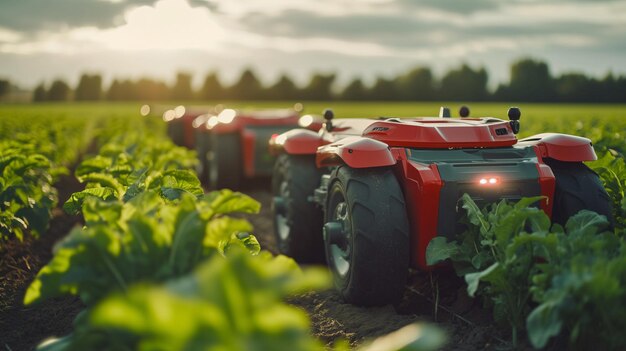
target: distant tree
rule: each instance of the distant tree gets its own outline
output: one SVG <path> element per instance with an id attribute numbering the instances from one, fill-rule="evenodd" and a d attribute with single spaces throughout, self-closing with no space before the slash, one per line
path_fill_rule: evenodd
<path id="1" fill-rule="evenodd" d="M 601 94 L 601 88 L 599 82 L 580 73 L 567 73 L 556 78 L 554 82 L 556 95 L 559 101 L 566 102 L 596 102 L 600 98 L 599 94 Z"/>
<path id="2" fill-rule="evenodd" d="M 115 79 L 112 83 L 108 90 L 106 94 L 106 99 L 110 101 L 122 101 L 135 100 L 136 96 L 135 92 L 134 85 L 130 80 L 119 80 Z"/>
<path id="3" fill-rule="evenodd" d="M 202 87 L 199 94 L 201 99 L 208 100 L 215 100 L 224 99 L 226 96 L 226 92 L 224 87 L 221 82 L 217 73 L 215 72 L 211 72 L 206 76 Z"/>
<path id="4" fill-rule="evenodd" d="M 509 87 L 509 93 L 512 100 L 534 102 L 546 102 L 555 100 L 555 91 L 553 81 L 548 66 L 545 62 L 537 61 L 526 58 L 513 63 L 511 67 L 511 77 Z"/>
<path id="5" fill-rule="evenodd" d="M 64 101 L 68 101 L 70 97 L 71 90 L 68 84 L 61 80 L 55 80 L 52 84 L 47 92 L 46 100 L 59 102 Z"/>
<path id="6" fill-rule="evenodd" d="M 615 77 L 612 73 L 608 73 L 603 79 L 599 80 L 598 84 L 600 85 L 600 94 L 599 101 L 604 102 L 615 102 L 622 103 L 626 102 L 626 76 L 621 76 Z"/>
<path id="7" fill-rule="evenodd" d="M 401 98 L 395 79 L 388 79 L 381 77 L 377 77 L 376 81 L 370 90 L 368 94 L 370 99 L 374 100 L 383 101 L 390 101 L 401 100 L 402 96 Z"/>
<path id="8" fill-rule="evenodd" d="M 360 78 L 356 78 L 350 83 L 349 83 L 340 95 L 340 100 L 355 101 L 362 101 L 368 99 L 368 93 L 367 89 Z"/>
<path id="9" fill-rule="evenodd" d="M 47 92 L 45 86 L 46 85 L 42 82 L 34 89 L 33 94 L 33 102 L 41 102 L 45 101 L 47 96 Z"/>
<path id="10" fill-rule="evenodd" d="M 309 100 L 323 101 L 332 100 L 333 96 L 332 91 L 332 86 L 337 76 L 333 73 L 329 74 L 323 74 L 317 73 L 312 76 L 310 81 L 308 85 L 303 89 L 302 94 L 302 98 Z"/>
<path id="11" fill-rule="evenodd" d="M 253 100 L 260 99 L 264 98 L 264 91 L 262 85 L 256 76 L 252 69 L 247 69 L 242 72 L 240 79 L 233 85 L 229 89 L 229 97 L 238 100 Z"/>
<path id="12" fill-rule="evenodd" d="M 470 66 L 463 64 L 460 68 L 451 70 L 442 78 L 440 86 L 439 98 L 445 100 L 472 101 L 483 101 L 487 99 L 489 94 L 487 88 L 488 75 L 484 68 L 474 70 Z"/>
<path id="13" fill-rule="evenodd" d="M 284 73 L 277 81 L 276 83 L 271 86 L 267 89 L 267 98 L 274 100 L 295 100 L 301 97 L 300 90 L 295 84 L 291 78 Z"/>
<path id="14" fill-rule="evenodd" d="M 176 100 L 193 100 L 194 96 L 192 88 L 192 75 L 188 73 L 182 72 L 178 72 L 176 77 L 176 81 L 174 85 L 171 90 L 171 97 Z M 146 78 L 145 83 L 154 83 L 154 81 Z"/>
<path id="15" fill-rule="evenodd" d="M 86 74 L 82 74 L 80 78 L 79 83 L 75 91 L 75 100 L 80 101 L 93 101 L 100 100 L 102 96 L 102 78 L 99 74 L 92 75 Z"/>
<path id="16" fill-rule="evenodd" d="M 172 92 L 165 82 L 155 80 L 148 78 L 141 78 L 134 84 L 133 88 L 135 99 L 146 101 L 165 100 L 173 94 L 177 99 L 184 100 L 191 100 L 193 97 L 190 84 L 192 76 L 188 75 L 188 81 L 186 76 L 176 80 L 181 83 L 180 86 L 183 90 L 176 90 L 176 89 Z M 181 95 L 177 95 L 176 91 L 178 91 Z M 179 86 L 178 82 L 175 86 Z M 189 84 L 185 83 L 186 80 Z M 188 86 L 189 90 L 186 90 Z"/>
<path id="17" fill-rule="evenodd" d="M 11 85 L 9 80 L 0 79 L 0 99 L 2 99 L 6 94 L 7 96 L 10 90 L 11 86 Z"/>
<path id="18" fill-rule="evenodd" d="M 397 78 L 398 89 L 402 98 L 411 101 L 426 101 L 433 100 L 435 96 L 435 84 L 432 72 L 431 72 L 430 68 L 424 67 L 417 67 Z"/>

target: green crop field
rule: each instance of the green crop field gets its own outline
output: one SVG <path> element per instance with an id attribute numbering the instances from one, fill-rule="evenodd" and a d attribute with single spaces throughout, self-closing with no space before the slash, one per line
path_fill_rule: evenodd
<path id="1" fill-rule="evenodd" d="M 67 334 L 68 329 L 45 329 L 57 324 L 57 315 L 77 316 L 74 333 L 39 346 L 41 350 L 113 349 L 337 350 L 349 350 L 340 333 L 338 339 L 313 338 L 310 318 L 302 310 L 284 302 L 298 293 L 330 287 L 327 271 L 308 266 L 300 270 L 291 258 L 270 255 L 256 238 L 272 233 L 255 232 L 248 218 L 259 218 L 260 203 L 247 195 L 226 189 L 206 193 L 196 173 L 197 154 L 168 140 L 160 113 L 179 104 L 159 103 L 146 118 L 140 114 L 141 103 L 76 103 L 64 104 L 0 105 L 0 269 L 5 277 L 0 295 L 0 329 L 10 331 L 5 348 L 29 349 L 46 337 Z M 526 198 L 513 205 L 504 201 L 480 209 L 466 193 L 459 206 L 466 210 L 467 231 L 453 241 L 441 236 L 432 241 L 426 256 L 430 263 L 451 262 L 468 294 L 483 302 L 478 309 L 494 317 L 485 319 L 489 329 L 498 324 L 497 335 L 486 340 L 502 342 L 502 349 L 557 347 L 624 349 L 626 321 L 626 195 L 626 105 L 516 104 L 522 112 L 520 137 L 546 132 L 567 133 L 591 138 L 600 160 L 588 163 L 606 188 L 613 218 L 582 210 L 563 225 L 554 224 L 545 212 L 532 205 L 542 198 Z M 410 327 L 400 339 L 412 344 L 404 348 L 382 336 L 374 348 L 358 343 L 357 350 L 439 350 L 446 337 L 441 329 L 448 330 L 449 347 L 460 346 L 468 331 L 452 322 L 437 320 L 437 308 L 446 306 L 445 294 L 457 294 L 461 289 L 440 292 L 436 272 L 425 278 L 436 296 L 434 319 L 440 325 L 421 324 Z M 304 113 L 319 114 L 328 107 L 334 110 L 336 118 L 437 116 L 440 106 L 449 106 L 456 117 L 459 103 L 386 103 L 304 102 Z M 509 105 L 497 103 L 470 104 L 471 116 L 505 118 Z M 230 108 L 290 108 L 293 102 L 225 103 Z M 50 314 L 36 306 L 48 306 L 66 295 L 75 295 L 72 312 L 60 304 Z M 359 309 L 359 319 L 375 319 L 373 310 Z M 461 320 L 476 312 L 475 308 L 456 315 Z M 71 224 L 61 231 L 59 218 Z M 56 240 L 53 257 L 48 257 Z M 30 252 L 39 247 L 44 253 Z"/>

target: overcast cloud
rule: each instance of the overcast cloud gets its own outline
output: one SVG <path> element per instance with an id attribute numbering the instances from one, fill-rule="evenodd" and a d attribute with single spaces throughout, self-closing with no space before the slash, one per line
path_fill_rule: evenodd
<path id="1" fill-rule="evenodd" d="M 284 71 L 303 81 L 313 71 L 337 71 L 343 81 L 359 75 L 371 80 L 376 74 L 393 75 L 416 65 L 430 66 L 438 73 L 463 63 L 486 67 L 491 75 L 491 84 L 507 79 L 508 66 L 515 59 L 528 56 L 547 60 L 554 72 L 579 71 L 601 76 L 611 70 L 617 73 L 626 73 L 626 0 L 601 1 L 583 0 L 476 0 L 468 1 L 446 0 L 151 0 L 21 0 L 1 2 L 0 7 L 0 75 L 27 86 L 59 76 L 74 82 L 83 71 L 102 72 L 106 77 L 151 75 L 160 78 L 171 78 L 177 70 L 188 70 L 200 76 L 216 68 L 232 81 L 243 67 L 254 67 L 268 83 Z"/>

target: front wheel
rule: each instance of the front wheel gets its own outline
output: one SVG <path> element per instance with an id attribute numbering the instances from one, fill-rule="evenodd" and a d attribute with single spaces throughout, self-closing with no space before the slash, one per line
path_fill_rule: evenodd
<path id="1" fill-rule="evenodd" d="M 403 193 L 392 171 L 387 168 L 363 169 L 353 169 L 346 166 L 340 166 L 332 172 L 328 190 L 324 229 L 324 239 L 327 262 L 333 274 L 335 286 L 347 302 L 359 305 L 383 305 L 397 302 L 401 297 L 405 286 L 409 263 L 409 226 Z"/>
<path id="2" fill-rule="evenodd" d="M 565 162 L 552 159 L 548 159 L 544 162 L 550 166 L 555 177 L 556 181 L 552 215 L 552 222 L 564 225 L 570 217 L 582 210 L 589 210 L 605 216 L 613 225 L 613 218 L 610 199 L 600 180 L 598 175 L 591 169 L 581 162 Z"/>
<path id="3" fill-rule="evenodd" d="M 208 172 L 209 178 L 209 185 L 212 190 L 226 188 L 236 190 L 240 188 L 241 180 L 243 174 L 241 146 L 240 136 L 234 132 L 229 134 L 217 134 L 211 135 L 210 141 L 209 162 Z"/>

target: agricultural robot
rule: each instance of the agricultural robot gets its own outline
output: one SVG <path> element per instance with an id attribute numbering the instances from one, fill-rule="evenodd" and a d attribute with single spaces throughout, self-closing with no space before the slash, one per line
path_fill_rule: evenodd
<path id="1" fill-rule="evenodd" d="M 192 123 L 195 133 L 193 138 L 200 162 L 199 177 L 207 180 L 210 187 L 214 189 L 227 188 L 238 189 L 244 180 L 261 176 L 271 176 L 276 158 L 268 152 L 267 142 L 272 136 L 290 130 L 295 127 L 312 125 L 313 117 L 305 115 L 301 117 L 298 111 L 292 109 L 270 110 L 239 111 L 231 109 L 223 109 L 218 113 L 201 115 L 195 118 Z"/>
<path id="2" fill-rule="evenodd" d="M 508 121 L 491 117 L 469 118 L 469 109 L 461 108 L 461 118 L 450 118 L 450 109 L 442 108 L 439 117 L 360 119 L 334 119 L 331 110 L 324 113 L 325 122 L 318 132 L 305 129 L 293 129 L 270 139 L 270 149 L 278 156 L 272 180 L 275 235 L 281 253 L 291 256 L 301 262 L 319 262 L 325 259 L 333 275 L 336 288 L 347 302 L 362 305 L 378 305 L 396 302 L 401 297 L 409 268 L 428 270 L 435 268 L 427 265 L 425 255 L 428 244 L 435 236 L 444 236 L 451 240 L 464 229 L 459 220 L 463 214 L 458 201 L 465 192 L 480 205 L 505 199 L 513 202 L 523 197 L 544 195 L 538 206 L 556 222 L 562 224 L 572 215 L 585 208 L 612 218 L 609 199 L 597 175 L 582 162 L 598 158 L 589 139 L 565 134 L 545 133 L 518 140 L 516 136 L 520 128 L 520 109 L 509 108 Z"/>

